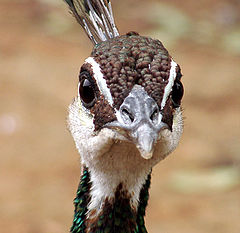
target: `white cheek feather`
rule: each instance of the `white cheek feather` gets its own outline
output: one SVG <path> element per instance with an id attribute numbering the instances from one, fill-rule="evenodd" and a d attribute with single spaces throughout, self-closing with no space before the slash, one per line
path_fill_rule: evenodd
<path id="1" fill-rule="evenodd" d="M 183 130 L 183 121 L 181 108 L 180 107 L 176 109 L 173 116 L 173 120 L 172 131 L 168 130 L 163 130 L 160 134 L 160 143 L 161 147 L 159 149 L 156 145 L 155 151 L 156 149 L 156 153 L 161 154 L 162 154 L 163 158 L 165 157 L 173 151 L 174 151 L 179 143 Z"/>
<path id="2" fill-rule="evenodd" d="M 79 92 L 78 93 L 77 102 L 79 107 L 78 112 L 79 110 L 79 120 L 81 124 L 82 125 L 87 127 L 93 130 L 94 129 L 94 125 L 93 121 L 94 117 L 92 113 L 86 108 L 83 105 L 80 98 L 79 93 Z M 78 90 L 80 89 L 79 88 L 80 82 L 78 85 Z"/>
<path id="3" fill-rule="evenodd" d="M 103 77 L 103 73 L 101 71 L 100 65 L 95 61 L 93 57 L 88 57 L 85 61 L 85 63 L 89 63 L 92 67 L 93 72 L 94 76 L 94 80 L 95 79 L 100 92 L 104 95 L 105 99 L 108 101 L 111 106 L 113 105 L 113 101 L 112 96 L 108 87 L 107 86 L 106 81 Z"/>
<path id="4" fill-rule="evenodd" d="M 172 59 L 171 64 L 170 74 L 169 76 L 168 83 L 165 88 L 164 91 L 163 100 L 162 98 L 161 106 L 161 110 L 163 109 L 165 105 L 169 95 L 172 90 L 172 86 L 173 87 L 176 76 L 176 69 L 177 65 Z"/>
<path id="5" fill-rule="evenodd" d="M 79 101 L 79 114 L 80 118 L 79 119 L 81 123 L 81 125 L 83 125 L 90 128 L 90 129 L 94 130 L 94 125 L 93 118 L 94 120 L 93 116 L 89 110 L 87 109 L 82 105 L 80 99 Z"/>

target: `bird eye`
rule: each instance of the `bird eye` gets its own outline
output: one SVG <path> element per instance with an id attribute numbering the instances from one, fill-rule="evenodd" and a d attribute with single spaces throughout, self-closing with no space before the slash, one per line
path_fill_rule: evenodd
<path id="1" fill-rule="evenodd" d="M 94 88 L 93 83 L 89 80 L 90 76 L 88 72 L 82 72 L 80 75 L 79 79 L 80 79 L 79 91 L 79 95 L 83 104 L 86 108 L 89 108 L 93 106 L 95 102 L 95 92 Z"/>
<path id="2" fill-rule="evenodd" d="M 180 106 L 182 97 L 183 97 L 184 89 L 182 84 L 180 80 L 176 79 L 174 85 L 172 89 L 172 99 L 173 107 L 176 108 Z"/>

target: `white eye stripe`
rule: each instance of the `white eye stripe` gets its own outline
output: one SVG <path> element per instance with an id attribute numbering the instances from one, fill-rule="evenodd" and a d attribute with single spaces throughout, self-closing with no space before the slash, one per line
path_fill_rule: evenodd
<path id="1" fill-rule="evenodd" d="M 101 71 L 100 65 L 95 61 L 93 57 L 88 57 L 85 61 L 85 63 L 89 63 L 90 64 L 93 71 L 94 76 L 94 80 L 95 79 L 100 92 L 104 95 L 104 96 L 111 106 L 113 106 L 113 100 L 110 90 L 107 86 L 106 81 L 103 77 L 103 73 Z M 171 64 L 170 74 L 169 76 L 168 83 L 165 88 L 164 91 L 163 98 L 161 104 L 161 110 L 163 109 L 165 105 L 169 95 L 171 93 L 173 85 L 176 78 L 176 70 L 177 64 L 172 59 Z"/>
<path id="2" fill-rule="evenodd" d="M 174 82 L 176 78 L 176 69 L 177 65 L 172 59 L 171 63 L 171 67 L 169 76 L 168 83 L 164 89 L 163 100 L 162 98 L 161 106 L 161 110 L 163 109 L 165 105 L 169 95 L 171 93 L 173 85 L 174 85 Z"/>
<path id="3" fill-rule="evenodd" d="M 91 66 L 94 76 L 93 78 L 95 79 L 100 92 L 104 95 L 104 96 L 111 106 L 113 105 L 113 101 L 112 96 L 108 87 L 107 86 L 106 81 L 103 77 L 103 73 L 101 71 L 100 65 L 95 61 L 93 57 L 88 57 L 85 61 L 85 63 L 89 63 Z"/>

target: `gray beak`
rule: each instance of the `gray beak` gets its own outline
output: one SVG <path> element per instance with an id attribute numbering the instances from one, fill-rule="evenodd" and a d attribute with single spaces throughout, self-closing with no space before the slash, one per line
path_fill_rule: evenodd
<path id="1" fill-rule="evenodd" d="M 109 127 L 116 127 L 125 130 L 136 145 L 141 155 L 145 159 L 149 159 L 152 157 L 154 146 L 157 141 L 159 137 L 159 132 L 163 129 L 169 128 L 167 124 L 162 122 L 162 116 L 160 112 L 159 113 L 159 108 L 155 100 L 150 97 L 141 85 L 135 85 L 120 107 L 116 114 L 117 116 L 117 121 L 112 122 L 107 125 Z"/>

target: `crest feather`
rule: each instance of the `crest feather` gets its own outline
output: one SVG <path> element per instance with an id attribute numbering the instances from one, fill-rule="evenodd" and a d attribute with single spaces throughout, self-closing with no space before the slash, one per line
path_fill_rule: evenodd
<path id="1" fill-rule="evenodd" d="M 73 15 L 76 19 L 78 23 L 82 26 L 90 39 L 94 44 L 119 36 L 119 33 L 115 24 L 112 11 L 111 2 L 110 0 L 64 0 L 68 5 Z"/>

